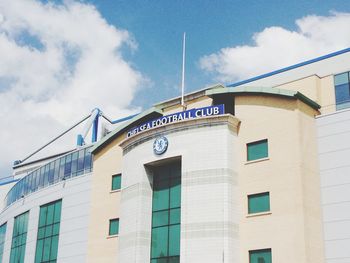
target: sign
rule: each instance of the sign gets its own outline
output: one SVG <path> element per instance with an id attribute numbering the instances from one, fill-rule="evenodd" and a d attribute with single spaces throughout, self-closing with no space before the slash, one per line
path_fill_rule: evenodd
<path id="1" fill-rule="evenodd" d="M 160 117 L 156 119 L 147 122 L 133 128 L 127 132 L 127 137 L 133 136 L 140 132 L 141 132 L 157 127 L 185 120 L 195 119 L 196 118 L 220 115 L 225 113 L 224 107 L 223 103 L 219 105 L 216 105 L 207 107 L 191 109 L 186 111 L 179 112 L 172 114 Z"/>

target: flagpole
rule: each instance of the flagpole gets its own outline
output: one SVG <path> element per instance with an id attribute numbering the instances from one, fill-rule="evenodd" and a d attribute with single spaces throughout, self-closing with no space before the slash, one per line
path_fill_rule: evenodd
<path id="1" fill-rule="evenodd" d="M 183 59 L 182 64 L 182 78 L 181 93 L 182 91 L 181 100 L 181 104 L 185 109 L 184 97 L 184 93 L 185 77 L 185 56 L 186 40 L 186 32 L 184 32 L 183 39 L 183 54 L 182 61 Z"/>

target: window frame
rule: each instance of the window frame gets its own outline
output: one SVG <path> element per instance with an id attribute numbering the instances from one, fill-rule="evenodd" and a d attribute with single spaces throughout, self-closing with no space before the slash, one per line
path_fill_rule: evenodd
<path id="1" fill-rule="evenodd" d="M 120 222 L 120 218 L 111 218 L 113 219 L 109 219 L 108 235 L 109 237 L 114 236 L 118 236 L 119 234 L 119 228 Z M 113 221 L 118 222 L 118 228 L 117 233 L 111 233 L 111 230 L 112 222 L 115 222 Z"/>
<path id="2" fill-rule="evenodd" d="M 253 162 L 261 160 L 264 160 L 269 158 L 269 154 L 268 139 L 266 138 L 264 139 L 263 139 L 247 143 L 246 146 L 246 161 L 249 162 Z M 266 156 L 261 157 L 252 159 L 249 154 L 249 147 L 252 146 L 262 144 L 262 143 L 266 143 Z"/>
<path id="3" fill-rule="evenodd" d="M 2 240 L 0 235 L 0 263 L 4 262 L 3 261 L 4 249 L 6 241 L 7 227 L 7 221 L 3 223 L 0 227 L 1 231 L 0 232 L 2 231 L 3 236 L 3 240 Z"/>
<path id="4" fill-rule="evenodd" d="M 116 191 L 120 191 L 121 189 L 121 185 L 122 175 L 123 174 L 120 173 L 112 175 L 111 190 L 112 192 Z M 113 188 L 114 184 L 113 185 L 114 179 L 114 178 L 118 178 L 119 177 L 120 179 L 120 184 L 119 188 Z"/>
<path id="5" fill-rule="evenodd" d="M 256 214 L 267 213 L 271 212 L 271 204 L 270 193 L 269 191 L 265 191 L 265 192 L 256 193 L 247 195 L 247 208 L 248 215 L 252 215 Z M 255 212 L 251 212 L 250 209 L 250 202 L 249 202 L 251 197 L 264 196 L 267 195 L 268 197 L 268 210 L 261 211 Z"/>
<path id="6" fill-rule="evenodd" d="M 59 199 L 54 201 L 41 205 L 39 211 L 39 215 L 37 233 L 35 251 L 35 258 L 34 262 L 48 262 L 57 261 L 59 246 L 60 229 L 61 225 L 62 208 L 63 200 Z M 50 219 L 48 215 L 49 211 L 48 209 L 52 210 L 52 218 Z M 49 240 L 50 244 L 49 247 L 45 247 L 45 243 Z M 48 254 L 49 259 L 45 259 Z M 52 232 L 48 235 L 47 232 Z"/>
<path id="7" fill-rule="evenodd" d="M 19 263 L 23 263 L 25 259 L 26 253 L 27 241 L 28 229 L 30 210 L 28 210 L 14 217 L 11 242 L 10 257 L 10 262 L 14 261 L 14 260 L 18 262 Z M 21 254 L 22 253 L 23 253 L 23 257 L 18 258 L 18 254 L 17 253 L 19 249 Z M 17 245 L 15 239 L 20 240 Z M 17 225 L 22 224 L 24 225 L 19 226 Z"/>
<path id="8" fill-rule="evenodd" d="M 271 262 L 267 262 L 267 263 L 271 263 L 272 261 L 272 249 L 270 248 L 266 248 L 262 249 L 257 249 L 249 250 L 248 254 L 249 256 L 249 263 L 255 263 L 251 261 L 251 256 L 253 253 L 264 252 L 269 252 L 270 254 Z"/>
<path id="9" fill-rule="evenodd" d="M 333 75 L 333 81 L 334 89 L 335 103 L 336 111 L 343 110 L 341 109 L 346 109 L 350 107 L 350 71 L 344 71 L 346 72 L 342 72 Z M 345 86 L 347 86 L 348 96 L 346 100 L 340 100 L 340 102 L 337 98 L 340 91 L 345 88 Z M 337 81 L 337 77 L 339 77 L 342 75 L 347 75 L 347 82 L 341 83 L 340 83 Z"/>

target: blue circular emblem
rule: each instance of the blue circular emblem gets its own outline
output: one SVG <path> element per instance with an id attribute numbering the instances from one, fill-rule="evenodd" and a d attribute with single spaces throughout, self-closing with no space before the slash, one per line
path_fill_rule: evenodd
<path id="1" fill-rule="evenodd" d="M 168 141 L 166 137 L 165 136 L 161 136 L 161 137 L 156 138 L 153 144 L 153 150 L 155 154 L 160 155 L 164 153 L 167 149 L 168 145 Z"/>

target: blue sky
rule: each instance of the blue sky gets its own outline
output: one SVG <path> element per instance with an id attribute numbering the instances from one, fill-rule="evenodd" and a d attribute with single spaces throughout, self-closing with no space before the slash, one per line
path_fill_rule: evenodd
<path id="1" fill-rule="evenodd" d="M 94 4 L 108 22 L 114 25 L 125 29 L 132 33 L 138 45 L 137 52 L 125 52 L 125 59 L 132 61 L 133 65 L 151 79 L 153 85 L 142 90 L 137 94 L 133 103 L 146 107 L 158 101 L 178 95 L 179 91 L 177 87 L 181 80 L 181 61 L 182 35 L 185 30 L 187 34 L 186 79 L 186 90 L 191 91 L 202 88 L 209 84 L 217 82 L 214 76 L 200 69 L 199 60 L 202 56 L 216 52 L 222 48 L 239 45 L 252 44 L 252 37 L 255 32 L 261 32 L 265 27 L 280 26 L 292 30 L 296 30 L 295 20 L 308 15 L 328 16 L 331 11 L 350 11 L 350 2 L 337 0 L 333 1 L 270 1 L 212 1 L 208 0 L 200 1 L 102 1 L 97 0 L 88 2 Z"/>
<path id="2" fill-rule="evenodd" d="M 180 95 L 182 55 L 182 37 L 184 30 L 187 35 L 186 48 L 186 91 L 191 92 L 219 82 L 228 84 L 339 50 L 350 47 L 350 2 L 337 0 L 329 1 L 225 1 L 183 1 L 135 0 L 131 1 L 105 0 L 54 0 L 1 0 L 0 5 L 0 98 L 2 127 L 0 131 L 0 143 L 2 147 L 0 154 L 0 177 L 10 175 L 12 161 L 25 157 L 97 107 L 113 120 L 145 110 L 155 103 Z M 58 143 L 49 154 L 75 147 L 76 134 L 82 131 L 79 126 L 67 141 Z"/>

